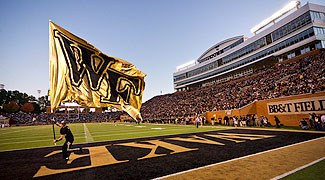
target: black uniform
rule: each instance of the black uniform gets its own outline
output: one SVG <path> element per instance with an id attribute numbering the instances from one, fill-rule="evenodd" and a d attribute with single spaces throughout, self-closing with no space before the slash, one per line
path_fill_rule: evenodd
<path id="1" fill-rule="evenodd" d="M 61 135 L 65 135 L 65 138 L 66 140 L 63 146 L 62 145 L 63 158 L 65 159 L 69 157 L 69 149 L 71 149 L 72 144 L 74 140 L 74 137 L 68 126 L 67 126 L 60 128 L 60 133 Z"/>

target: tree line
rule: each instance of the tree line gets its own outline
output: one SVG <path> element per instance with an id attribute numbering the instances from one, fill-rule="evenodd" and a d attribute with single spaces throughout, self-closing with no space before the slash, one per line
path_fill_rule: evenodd
<path id="1" fill-rule="evenodd" d="M 27 113 L 31 113 L 29 112 L 36 113 L 44 112 L 46 111 L 46 107 L 49 103 L 47 95 L 40 97 L 37 99 L 33 96 L 26 93 L 19 92 L 18 90 L 11 91 L 11 90 L 0 89 L 0 112 L 14 113 L 19 111 L 20 110 Z"/>

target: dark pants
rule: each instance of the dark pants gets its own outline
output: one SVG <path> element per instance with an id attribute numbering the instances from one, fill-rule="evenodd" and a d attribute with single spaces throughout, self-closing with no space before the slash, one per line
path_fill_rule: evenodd
<path id="1" fill-rule="evenodd" d="M 314 128 L 313 121 L 311 120 L 309 120 L 310 126 L 310 128 Z"/>
<path id="2" fill-rule="evenodd" d="M 72 147 L 73 140 L 72 142 L 68 141 L 65 141 L 65 142 L 62 147 L 63 158 L 66 159 L 68 156 L 69 158 L 70 153 L 72 152 L 70 150 Z"/>
<path id="3" fill-rule="evenodd" d="M 199 126 L 199 122 L 196 122 L 196 128 L 200 127 Z"/>
<path id="4" fill-rule="evenodd" d="M 321 122 L 316 122 L 315 124 L 316 130 L 322 130 Z"/>
<path id="5" fill-rule="evenodd" d="M 276 122 L 276 127 L 279 128 L 280 128 L 279 122 Z"/>

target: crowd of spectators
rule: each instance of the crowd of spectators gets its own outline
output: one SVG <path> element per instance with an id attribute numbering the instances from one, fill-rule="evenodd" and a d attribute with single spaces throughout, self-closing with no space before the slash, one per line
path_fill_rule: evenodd
<path id="1" fill-rule="evenodd" d="M 267 117 L 262 115 L 259 117 L 256 115 L 238 116 L 232 116 L 228 117 L 227 115 L 222 118 L 221 115 L 217 120 L 213 119 L 212 125 L 216 124 L 228 126 L 243 127 L 267 127 L 272 126 L 269 121 Z"/>
<path id="2" fill-rule="evenodd" d="M 69 122 L 67 123 L 84 122 L 107 122 L 113 120 L 119 119 L 120 115 L 124 112 L 120 111 L 114 112 L 108 112 L 97 114 L 98 113 L 80 114 L 60 115 L 54 114 L 39 113 L 41 114 L 33 113 L 27 113 L 20 111 L 16 113 L 5 113 L 2 115 L 11 119 L 18 124 L 32 125 L 49 124 L 53 118 L 58 122 L 63 121 L 63 120 Z"/>
<path id="3" fill-rule="evenodd" d="M 314 113 L 309 113 L 309 118 L 306 118 L 299 122 L 299 126 L 304 130 L 311 129 L 321 130 L 325 130 L 325 114 L 321 115 L 317 115 Z"/>
<path id="4" fill-rule="evenodd" d="M 277 64 L 271 67 L 266 67 L 258 71 L 253 73 L 250 77 L 246 77 L 235 81 L 233 80 L 216 85 L 212 85 L 208 87 L 201 87 L 191 91 L 185 91 L 169 94 L 157 96 L 149 100 L 142 105 L 141 112 L 144 119 L 148 121 L 157 121 L 173 119 L 184 119 L 189 116 L 193 116 L 197 113 L 202 113 L 210 111 L 214 111 L 236 109 L 258 100 L 271 99 L 286 96 L 310 93 L 320 92 L 325 90 L 325 52 L 322 51 L 318 54 L 305 57 L 294 62 L 283 64 Z"/>

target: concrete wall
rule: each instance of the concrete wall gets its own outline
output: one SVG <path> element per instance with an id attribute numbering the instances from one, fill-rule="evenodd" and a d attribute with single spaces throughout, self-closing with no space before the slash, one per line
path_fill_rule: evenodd
<path id="1" fill-rule="evenodd" d="M 320 92 L 320 93 L 300 95 L 291 96 L 279 98 L 268 100 L 257 101 L 238 109 L 231 110 L 225 111 L 207 112 L 205 115 L 209 123 L 214 116 L 216 121 L 220 115 L 223 118 L 226 114 L 226 112 L 228 116 L 242 116 L 256 114 L 260 117 L 261 115 L 266 116 L 271 124 L 273 125 L 275 124 L 274 117 L 275 114 L 278 117 L 282 124 L 290 126 L 298 126 L 300 121 L 304 118 L 308 118 L 309 117 L 308 113 L 325 114 L 325 92 Z M 275 104 L 280 101 L 281 103 L 286 102 L 290 103 L 291 102 L 299 102 L 303 100 L 305 101 L 309 99 L 311 100 L 316 99 L 323 99 L 322 103 L 321 108 L 315 108 L 319 111 L 312 111 L 311 105 L 309 105 L 309 110 L 301 112 L 295 112 L 292 108 L 291 112 L 273 113 L 269 113 L 269 109 L 268 104 Z"/>

